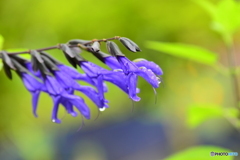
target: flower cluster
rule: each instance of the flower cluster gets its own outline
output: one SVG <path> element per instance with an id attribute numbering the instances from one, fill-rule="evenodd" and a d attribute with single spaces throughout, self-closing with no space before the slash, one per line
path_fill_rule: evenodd
<path id="1" fill-rule="evenodd" d="M 37 118 L 37 108 L 39 96 L 41 92 L 47 93 L 53 99 L 52 121 L 56 123 L 61 123 L 61 121 L 58 117 L 58 111 L 60 103 L 64 107 L 66 111 L 74 117 L 79 114 L 74 110 L 74 106 L 79 112 L 83 116 L 87 119 L 90 119 L 90 111 L 83 98 L 74 94 L 75 90 L 84 94 L 93 101 L 100 111 L 102 111 L 108 108 L 108 100 L 105 99 L 104 93 L 108 91 L 105 81 L 109 82 L 115 85 L 125 92 L 133 101 L 138 101 L 141 99 L 136 95 L 141 91 L 137 87 L 138 77 L 141 76 L 154 88 L 158 88 L 161 81 L 160 77 L 163 73 L 160 67 L 153 62 L 148 61 L 144 59 L 136 59 L 135 61 L 131 61 L 123 54 L 115 43 L 111 41 L 117 39 L 129 50 L 133 52 L 137 52 L 141 51 L 137 44 L 125 37 L 115 37 L 108 39 L 87 41 L 85 40 L 71 40 L 66 44 L 60 44 L 56 46 L 41 49 L 25 51 L 25 52 L 8 53 L 4 51 L 0 51 L 0 57 L 3 62 L 4 70 L 8 78 L 12 79 L 12 75 L 11 70 L 14 70 L 20 77 L 25 87 L 32 94 L 32 112 Z M 47 53 L 45 51 L 51 49 L 60 49 L 64 54 L 68 61 L 73 67 L 66 66 L 52 57 Z M 103 68 L 83 58 L 80 54 L 83 49 L 91 53 L 101 61 L 107 65 L 110 69 Z M 100 43 L 106 41 L 107 49 L 110 54 L 106 54 L 100 50 Z M 18 55 L 22 53 L 29 53 L 31 56 L 31 60 L 25 59 Z M 88 86 L 80 85 L 77 81 L 84 81 L 92 86 Z M 79 73 L 76 69 L 78 65 L 85 73 Z"/>

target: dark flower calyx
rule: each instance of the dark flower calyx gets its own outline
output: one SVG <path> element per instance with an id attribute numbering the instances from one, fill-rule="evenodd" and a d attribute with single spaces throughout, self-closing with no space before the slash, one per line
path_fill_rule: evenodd
<path id="1" fill-rule="evenodd" d="M 75 68 L 77 68 L 77 67 L 80 61 L 81 62 L 87 61 L 81 56 L 80 56 L 79 52 L 81 52 L 81 50 L 77 50 L 80 48 L 76 47 L 72 47 L 71 49 L 70 47 L 72 54 L 75 56 L 73 58 L 66 54 L 65 55 L 66 58 L 71 65 Z"/>
<path id="2" fill-rule="evenodd" d="M 119 37 L 120 42 L 129 50 L 133 52 L 137 52 L 141 51 L 139 47 L 136 43 L 129 39 L 125 37 L 121 37 L 120 39 Z"/>
<path id="3" fill-rule="evenodd" d="M 59 49 L 63 51 L 65 55 L 67 55 L 72 58 L 76 57 L 75 56 L 72 52 L 70 48 L 69 49 L 68 45 L 64 44 L 60 44 L 59 47 Z"/>
<path id="4" fill-rule="evenodd" d="M 107 57 L 109 57 L 111 56 L 101 51 L 96 52 L 92 51 L 91 52 L 92 54 L 101 61 L 104 62 L 105 62 L 105 58 Z"/>
<path id="5" fill-rule="evenodd" d="M 105 44 L 107 45 L 107 49 L 110 54 L 115 57 L 118 56 L 125 56 L 120 50 L 116 43 L 109 41 Z"/>
<path id="6" fill-rule="evenodd" d="M 2 51 L 1 50 L 0 54 L 4 63 L 10 67 L 10 68 L 15 70 L 15 68 L 8 54 L 6 53 L 8 52 Z"/>
<path id="7" fill-rule="evenodd" d="M 88 40 L 74 39 L 69 41 L 68 40 L 68 44 L 75 45 L 79 44 L 86 45 L 84 44 L 89 43 L 90 46 L 90 42 L 92 41 Z"/>
<path id="8" fill-rule="evenodd" d="M 52 75 L 49 71 L 44 63 L 44 61 L 41 56 L 40 53 L 35 50 L 30 50 L 31 58 L 32 67 L 33 71 L 37 72 L 39 70 L 41 73 L 44 78 L 47 75 Z"/>
<path id="9" fill-rule="evenodd" d="M 17 61 L 19 60 L 17 60 L 13 58 L 12 57 L 12 61 L 14 65 L 16 68 L 16 72 L 19 73 L 29 73 L 29 72 L 24 65 L 25 64 L 20 64 L 22 63 Z"/>
<path id="10" fill-rule="evenodd" d="M 60 62 L 48 54 L 48 53 L 41 51 L 40 54 L 46 57 L 51 60 L 54 64 L 61 64 L 61 62 Z"/>
<path id="11" fill-rule="evenodd" d="M 92 44 L 91 49 L 91 50 L 95 52 L 99 52 L 100 50 L 100 43 L 96 41 Z"/>
<path id="12" fill-rule="evenodd" d="M 44 61 L 44 63 L 49 70 L 51 71 L 55 71 L 59 70 L 57 66 L 55 66 L 57 65 L 53 63 L 55 62 L 53 62 L 47 57 L 43 55 L 41 56 Z"/>

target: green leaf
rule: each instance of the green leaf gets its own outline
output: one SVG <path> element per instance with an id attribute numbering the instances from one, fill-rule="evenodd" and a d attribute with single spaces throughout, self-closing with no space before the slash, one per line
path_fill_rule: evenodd
<path id="1" fill-rule="evenodd" d="M 209 0 L 199 0 L 201 1 L 197 0 L 193 0 L 193 1 L 205 9 L 213 19 L 215 18 L 216 14 L 216 6 L 212 4 Z"/>
<path id="2" fill-rule="evenodd" d="M 197 105 L 193 105 L 188 108 L 187 119 L 187 124 L 190 128 L 194 128 L 196 127 L 205 121 L 212 118 L 221 117 L 224 115 L 223 107 L 216 105 L 201 105 L 195 104 Z"/>
<path id="3" fill-rule="evenodd" d="M 207 0 L 203 0 L 199 1 L 200 0 L 193 0 L 201 6 L 208 12 L 212 19 L 212 26 L 211 24 L 212 29 L 220 33 L 222 36 L 226 44 L 231 45 L 232 45 L 232 37 L 234 33 L 234 32 L 238 30 L 240 26 L 240 3 L 236 1 L 232 0 L 222 0 L 216 5 L 214 5 Z"/>
<path id="4" fill-rule="evenodd" d="M 216 15 L 214 19 L 215 23 L 222 27 L 218 29 L 220 29 L 219 32 L 225 33 L 232 34 L 239 28 L 240 24 L 240 7 L 239 3 L 233 0 L 222 0 L 217 6 Z"/>
<path id="5" fill-rule="evenodd" d="M 205 64 L 210 65 L 216 64 L 218 58 L 217 54 L 216 54 L 205 49 L 197 46 L 192 45 L 188 45 L 179 43 L 169 43 L 159 42 L 149 41 L 145 44 L 148 48 L 163 52 L 175 56 L 184 58 L 201 63 Z"/>
<path id="6" fill-rule="evenodd" d="M 227 149 L 215 146 L 196 146 L 198 147 L 193 147 L 179 152 L 173 155 L 172 155 L 165 159 L 163 160 L 211 160 L 215 159 L 220 160 L 218 159 L 228 160 L 232 160 L 235 158 L 232 156 L 211 156 L 210 152 L 232 152 L 228 149 Z"/>

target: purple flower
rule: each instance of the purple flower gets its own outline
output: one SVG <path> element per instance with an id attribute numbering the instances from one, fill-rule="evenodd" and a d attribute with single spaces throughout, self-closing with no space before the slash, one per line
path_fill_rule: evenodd
<path id="1" fill-rule="evenodd" d="M 66 78 L 63 76 L 60 78 L 55 77 L 49 76 L 42 77 L 40 71 L 34 72 L 32 69 L 31 63 L 26 63 L 26 67 L 28 68 L 30 72 L 45 82 L 41 85 L 45 87 L 41 90 L 47 93 L 52 97 L 54 105 L 53 106 L 52 117 L 52 121 L 56 123 L 61 123 L 61 122 L 57 117 L 58 110 L 59 106 L 60 103 L 64 106 L 68 113 L 75 117 L 78 114 L 73 110 L 73 106 L 75 106 L 84 117 L 88 119 L 90 118 L 90 111 L 89 109 L 82 98 L 77 96 L 73 95 L 74 90 L 70 89 L 72 88 L 67 88 L 65 89 L 67 83 L 69 85 L 68 81 L 72 81 L 70 83 L 74 82 L 69 76 L 65 74 Z M 37 101 L 33 106 L 33 110 L 35 115 L 36 115 Z M 55 71 L 58 72 L 60 71 Z M 58 76 L 59 77 L 59 73 Z"/>
<path id="2" fill-rule="evenodd" d="M 78 72 L 78 71 L 71 67 L 61 64 L 57 65 L 57 66 L 61 72 L 65 72 L 64 73 L 69 75 L 72 79 L 83 81 L 88 83 L 94 86 L 98 85 L 96 83 L 96 82 L 91 79 L 87 74 L 82 74 Z M 103 87 L 103 91 L 106 92 L 108 91 L 106 84 L 104 82 Z"/>
<path id="3" fill-rule="evenodd" d="M 121 78 L 128 83 L 126 83 L 128 91 L 124 91 L 129 94 L 129 97 L 135 101 L 139 101 L 141 99 L 136 94 L 140 91 L 136 88 L 137 86 L 137 76 L 141 76 L 142 77 L 155 88 L 158 88 L 160 83 L 159 78 L 155 75 L 162 75 L 163 73 L 160 67 L 154 63 L 146 60 L 136 61 L 138 62 L 132 62 L 124 56 L 117 56 L 116 58 L 112 56 L 110 56 L 104 58 L 104 63 L 110 67 L 113 71 L 116 71 L 120 73 L 122 72 Z M 115 81 L 118 80 L 117 78 Z"/>
<path id="4" fill-rule="evenodd" d="M 152 71 L 154 74 L 159 76 L 163 74 L 163 72 L 161 68 L 156 64 L 153 62 L 145 60 L 146 59 L 138 58 L 140 59 L 135 59 L 133 62 L 136 66 L 140 68 L 140 67 L 144 67 L 148 69 L 152 70 Z M 121 66 L 118 62 L 118 61 L 115 57 L 111 56 L 107 57 L 104 58 L 104 63 L 109 66 L 112 70 L 117 70 L 121 68 Z"/>
<path id="5" fill-rule="evenodd" d="M 61 119 L 60 121 L 57 116 L 59 105 L 59 104 L 63 102 L 65 104 L 68 102 L 72 105 L 76 107 L 79 111 L 85 118 L 90 119 L 90 111 L 88 107 L 82 98 L 68 93 L 58 82 L 55 78 L 50 76 L 46 76 L 44 83 L 47 89 L 48 94 L 49 93 L 53 100 L 54 106 L 53 105 L 52 117 L 52 121 L 56 123 L 61 123 Z M 68 112 L 68 113 L 72 113 L 73 117 L 75 115 L 72 111 L 72 109 L 70 108 L 66 108 Z"/>
<path id="6" fill-rule="evenodd" d="M 133 74 L 143 77 L 146 81 L 152 85 L 152 87 L 157 88 L 158 88 L 160 83 L 159 78 L 155 75 L 151 69 L 148 69 L 145 67 L 140 68 L 135 64 L 127 58 L 124 56 L 116 56 L 117 59 L 120 64 L 123 71 L 128 77 L 130 73 L 134 73 L 130 75 L 131 76 L 133 76 Z M 129 79 L 131 79 L 130 77 Z"/>
<path id="7" fill-rule="evenodd" d="M 135 101 L 139 101 L 141 99 L 135 95 L 138 93 L 139 93 L 139 89 L 136 88 L 136 84 L 128 84 L 128 79 L 122 71 L 110 71 L 103 68 L 90 62 L 81 62 L 80 65 L 84 72 L 98 85 L 96 86 L 99 92 L 100 98 L 102 99 L 104 98 L 103 87 L 103 82 L 106 81 L 110 82 L 114 84 L 120 88 L 129 95 L 129 97 Z M 129 93 L 129 87 L 134 87 L 135 85 L 135 90 L 132 94 L 132 89 Z M 132 82 L 132 79 L 131 80 Z"/>
<path id="8" fill-rule="evenodd" d="M 74 80 L 69 76 L 71 75 L 66 74 L 66 72 L 59 71 L 55 71 L 54 74 L 57 80 L 65 90 L 69 90 L 73 91 L 75 90 L 79 91 L 83 93 L 91 99 L 99 108 L 108 107 L 105 103 L 108 101 L 104 100 L 106 99 L 100 100 L 98 93 L 91 87 L 89 86 L 83 86 L 79 84 Z"/>
<path id="9" fill-rule="evenodd" d="M 145 60 L 145 59 L 140 58 L 138 59 L 133 60 L 134 64 L 138 67 L 140 67 L 138 68 L 144 67 L 151 70 L 155 75 L 159 76 L 163 75 L 163 71 L 162 70 L 158 65 L 153 62 Z"/>

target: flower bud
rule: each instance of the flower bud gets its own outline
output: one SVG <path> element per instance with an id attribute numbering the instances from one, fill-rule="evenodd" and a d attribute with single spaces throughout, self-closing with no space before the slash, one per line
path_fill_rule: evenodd
<path id="1" fill-rule="evenodd" d="M 107 45 L 107 49 L 110 54 L 115 57 L 118 56 L 125 56 L 120 50 L 116 44 L 113 42 L 109 41 L 105 44 Z"/>
<path id="2" fill-rule="evenodd" d="M 93 50 L 91 51 L 98 52 L 100 51 L 100 43 L 96 41 L 92 44 L 91 49 Z"/>
<path id="3" fill-rule="evenodd" d="M 141 51 L 137 44 L 135 43 L 131 40 L 125 37 L 121 37 L 120 39 L 119 37 L 120 42 L 129 50 L 133 52 L 136 52 Z"/>

